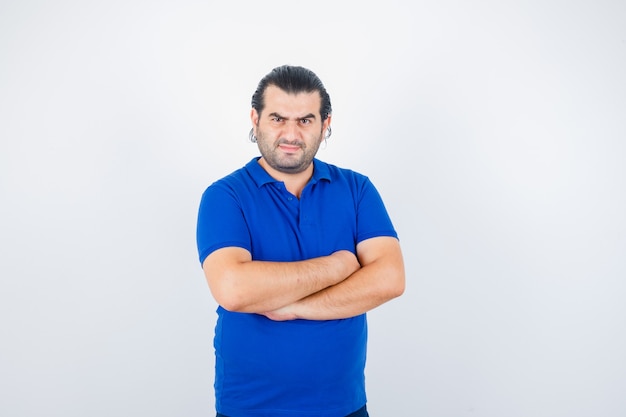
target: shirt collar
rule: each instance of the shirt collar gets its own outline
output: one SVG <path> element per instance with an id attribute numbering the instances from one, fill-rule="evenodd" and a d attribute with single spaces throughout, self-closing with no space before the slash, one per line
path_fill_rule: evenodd
<path id="1" fill-rule="evenodd" d="M 259 187 L 260 187 L 268 183 L 279 182 L 268 174 L 258 162 L 261 157 L 254 157 L 251 161 L 247 163 L 245 167 L 248 172 L 257 185 Z M 313 175 L 309 183 L 312 184 L 324 179 L 328 181 L 331 181 L 330 171 L 327 164 L 315 159 L 313 160 L 314 168 Z"/>

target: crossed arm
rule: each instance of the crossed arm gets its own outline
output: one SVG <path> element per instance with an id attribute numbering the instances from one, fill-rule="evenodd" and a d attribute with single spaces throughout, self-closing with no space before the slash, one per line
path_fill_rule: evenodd
<path id="1" fill-rule="evenodd" d="M 357 244 L 357 257 L 348 251 L 339 251 L 327 256 L 296 262 L 275 262 L 253 261 L 249 252 L 243 248 L 230 247 L 217 250 L 207 257 L 202 265 L 211 291 L 217 302 L 226 309 L 232 311 L 263 314 L 273 320 L 289 320 L 293 319 L 326 320 L 352 317 L 366 312 L 403 293 L 405 284 L 403 260 L 398 240 L 392 237 L 376 237 Z"/>

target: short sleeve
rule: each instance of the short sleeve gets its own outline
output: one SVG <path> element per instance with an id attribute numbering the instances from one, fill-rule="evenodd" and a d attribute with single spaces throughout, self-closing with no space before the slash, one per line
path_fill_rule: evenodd
<path id="1" fill-rule="evenodd" d="M 209 254 L 220 248 L 233 246 L 241 247 L 250 251 L 251 243 L 249 229 L 244 216 L 240 202 L 233 190 L 223 183 L 218 182 L 213 184 L 203 193 L 199 207 L 196 236 L 200 264 L 204 261 Z"/>
<path id="2" fill-rule="evenodd" d="M 389 215 L 382 199 L 378 191 L 369 179 L 365 177 L 360 190 L 358 203 L 357 216 L 357 243 L 370 238 L 382 236 L 398 237 Z"/>

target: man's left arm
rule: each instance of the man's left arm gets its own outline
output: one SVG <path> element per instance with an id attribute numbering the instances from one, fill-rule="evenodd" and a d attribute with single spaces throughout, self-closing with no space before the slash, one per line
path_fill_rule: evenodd
<path id="1" fill-rule="evenodd" d="M 402 294 L 405 288 L 405 274 L 402 253 L 398 240 L 394 237 L 375 237 L 360 242 L 357 246 L 357 255 L 361 268 L 339 283 L 304 298 L 292 304 L 277 310 L 265 313 L 268 318 L 279 321 L 296 319 L 319 320 L 327 320 L 348 318 L 362 314 Z"/>

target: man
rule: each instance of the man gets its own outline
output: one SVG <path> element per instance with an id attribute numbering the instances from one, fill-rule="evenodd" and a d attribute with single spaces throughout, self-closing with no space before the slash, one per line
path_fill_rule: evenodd
<path id="1" fill-rule="evenodd" d="M 198 215 L 197 241 L 200 259 L 211 291 L 219 305 L 214 343 L 216 358 L 215 392 L 218 417 L 362 417 L 367 416 L 364 374 L 367 335 L 366 312 L 403 293 L 405 284 L 403 260 L 397 236 L 379 194 L 366 176 L 319 161 L 315 156 L 321 143 L 331 134 L 331 100 L 319 78 L 311 71 L 301 67 L 283 66 L 274 69 L 261 80 L 252 98 L 250 139 L 257 143 L 261 156 L 254 158 L 244 167 L 212 184 L 203 194 Z"/>

